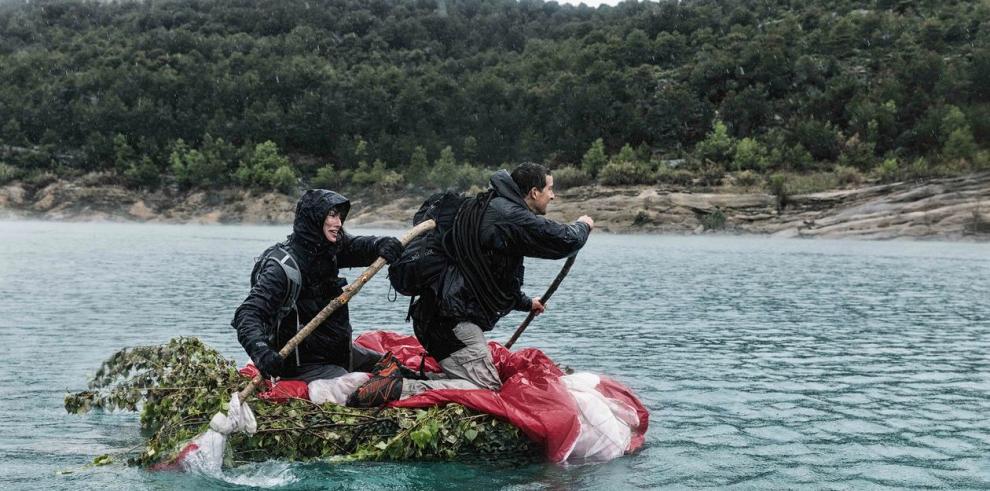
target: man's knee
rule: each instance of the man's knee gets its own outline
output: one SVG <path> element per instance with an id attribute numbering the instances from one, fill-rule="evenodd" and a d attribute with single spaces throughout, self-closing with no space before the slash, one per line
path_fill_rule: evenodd
<path id="1" fill-rule="evenodd" d="M 492 359 L 486 343 L 473 343 L 453 353 L 447 358 L 440 362 L 444 372 L 453 377 L 469 380 L 480 387 L 496 391 L 501 388 L 501 381 Z"/>

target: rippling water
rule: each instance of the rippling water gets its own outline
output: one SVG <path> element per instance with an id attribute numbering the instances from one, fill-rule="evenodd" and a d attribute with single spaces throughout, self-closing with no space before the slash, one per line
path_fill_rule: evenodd
<path id="1" fill-rule="evenodd" d="M 652 412 L 645 450 L 603 465 L 502 467 L 472 464 L 300 464 L 272 462 L 236 469 L 225 480 L 148 472 L 119 466 L 85 467 L 95 456 L 141 444 L 136 415 L 129 413 L 66 415 L 61 405 L 65 391 L 82 389 L 101 361 L 123 346 L 160 343 L 179 335 L 195 335 L 242 363 L 247 361 L 229 325 L 233 310 L 246 294 L 252 258 L 288 232 L 285 227 L 0 222 L 0 488 L 43 488 L 143 489 L 258 486 L 288 489 L 414 487 L 551 489 L 709 486 L 751 488 L 990 487 L 990 246 L 983 244 L 774 240 L 761 238 L 594 235 L 545 313 L 521 337 L 520 346 L 536 346 L 564 365 L 614 376 L 632 386 Z M 411 332 L 403 322 L 406 301 L 387 302 L 385 276 L 375 278 L 351 304 L 355 331 L 383 328 Z M 527 292 L 541 294 L 563 262 L 527 261 Z M 504 341 L 522 318 L 516 314 L 501 323 L 491 336 Z"/>

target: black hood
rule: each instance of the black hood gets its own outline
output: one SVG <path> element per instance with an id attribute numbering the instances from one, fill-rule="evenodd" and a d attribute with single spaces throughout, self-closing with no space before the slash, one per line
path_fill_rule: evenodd
<path id="1" fill-rule="evenodd" d="M 330 249 L 332 244 L 326 239 L 323 233 L 323 224 L 329 212 L 333 209 L 337 210 L 343 223 L 349 211 L 350 203 L 346 197 L 335 192 L 322 189 L 307 190 L 297 203 L 293 228 L 293 233 L 289 239 L 300 244 L 308 251 L 315 252 Z"/>
<path id="2" fill-rule="evenodd" d="M 491 177 L 490 182 L 491 187 L 496 191 L 496 194 L 519 204 L 525 207 L 527 207 L 522 194 L 514 181 L 508 171 L 504 170 L 499 170 Z"/>

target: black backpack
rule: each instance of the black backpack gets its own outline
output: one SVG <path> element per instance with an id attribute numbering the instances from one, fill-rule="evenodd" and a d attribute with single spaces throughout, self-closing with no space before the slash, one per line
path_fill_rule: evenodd
<path id="1" fill-rule="evenodd" d="M 432 219 L 436 222 L 436 228 L 414 239 L 406 246 L 400 258 L 389 266 L 389 281 L 393 288 L 400 294 L 413 297 L 422 295 L 436 286 L 449 260 L 443 249 L 443 239 L 451 228 L 459 210 L 469 198 L 449 191 L 432 195 L 426 200 L 413 217 L 413 225 L 417 225 L 425 220 Z"/>
<path id="2" fill-rule="evenodd" d="M 289 286 L 283 298 L 272 327 L 272 335 L 276 332 L 282 319 L 294 310 L 299 296 L 302 284 L 301 272 L 297 262 L 289 251 L 287 242 L 282 242 L 274 245 L 265 250 L 262 255 L 256 258 L 251 274 L 251 287 L 255 285 L 263 267 L 268 261 L 275 261 L 283 270 L 287 278 Z"/>

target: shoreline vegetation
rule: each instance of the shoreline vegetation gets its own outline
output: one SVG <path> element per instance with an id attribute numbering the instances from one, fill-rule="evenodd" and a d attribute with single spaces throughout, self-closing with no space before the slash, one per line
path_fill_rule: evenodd
<path id="1" fill-rule="evenodd" d="M 817 237 L 985 237 L 990 160 L 990 2 L 909 2 L 881 0 L 807 2 L 734 0 L 626 1 L 614 7 L 569 6 L 538 0 L 346 0 L 106 2 L 43 0 L 0 6 L 0 213 L 37 218 L 279 223 L 290 221 L 294 195 L 309 187 L 335 188 L 356 200 L 352 224 L 405 225 L 413 209 L 433 190 L 477 191 L 494 170 L 529 160 L 550 166 L 561 194 L 555 219 L 588 212 L 606 230 L 687 233 L 707 230 Z"/>

